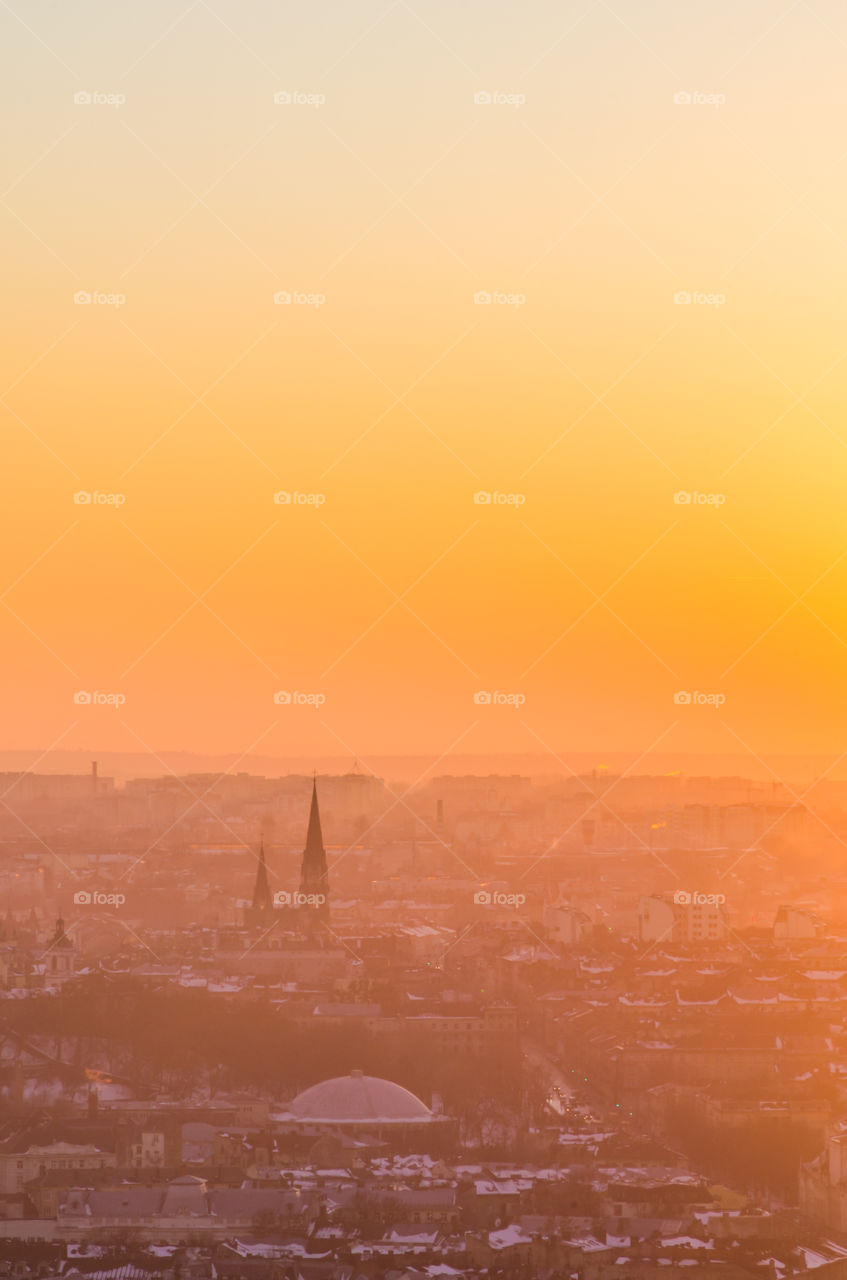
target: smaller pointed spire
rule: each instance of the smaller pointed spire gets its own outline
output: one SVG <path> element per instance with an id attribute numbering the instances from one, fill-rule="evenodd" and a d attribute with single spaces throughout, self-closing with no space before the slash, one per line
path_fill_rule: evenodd
<path id="1" fill-rule="evenodd" d="M 273 899 L 269 884 L 265 854 L 263 836 L 261 836 L 256 878 L 253 895 L 252 904 L 249 914 L 250 923 L 260 924 L 264 918 L 269 917 L 273 909 Z"/>
<path id="2" fill-rule="evenodd" d="M 314 775 L 304 859 L 318 864 L 322 862 L 324 872 L 326 867 L 316 786 L 316 774 Z"/>

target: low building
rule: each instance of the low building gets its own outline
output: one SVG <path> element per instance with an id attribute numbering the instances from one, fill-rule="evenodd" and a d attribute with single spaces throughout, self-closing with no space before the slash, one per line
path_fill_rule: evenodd
<path id="1" fill-rule="evenodd" d="M 413 1137 L 418 1143 L 424 1134 L 451 1125 L 444 1117 L 436 1114 L 410 1091 L 395 1083 L 354 1070 L 347 1076 L 332 1078 L 308 1088 L 291 1101 L 283 1112 L 273 1118 L 278 1131 L 288 1131 L 320 1137 L 326 1134 L 336 1133 L 350 1136 L 363 1135 L 405 1146 Z"/>
<path id="2" fill-rule="evenodd" d="M 0 1194 L 21 1193 L 28 1182 L 50 1171 L 57 1170 L 97 1170 L 116 1166 L 116 1155 L 112 1152 L 104 1151 L 93 1145 L 80 1145 L 64 1142 L 56 1142 L 48 1145 L 33 1145 L 24 1150 L 13 1150 L 6 1148 L 0 1151 Z"/>

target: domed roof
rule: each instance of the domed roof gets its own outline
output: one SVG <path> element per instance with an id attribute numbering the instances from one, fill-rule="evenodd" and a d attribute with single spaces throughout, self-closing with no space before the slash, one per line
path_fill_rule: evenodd
<path id="1" fill-rule="evenodd" d="M 385 1123 L 420 1123 L 433 1119 L 432 1113 L 419 1098 L 404 1088 L 388 1080 L 364 1075 L 361 1071 L 353 1071 L 347 1076 L 332 1078 L 317 1084 L 300 1093 L 291 1103 L 288 1109 L 291 1116 L 306 1123 L 350 1124 Z"/>

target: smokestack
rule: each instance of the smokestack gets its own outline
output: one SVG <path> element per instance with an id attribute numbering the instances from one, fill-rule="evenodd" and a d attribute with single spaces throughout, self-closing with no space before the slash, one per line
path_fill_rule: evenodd
<path id="1" fill-rule="evenodd" d="M 95 759 L 91 765 L 91 771 L 92 793 L 96 796 L 98 787 L 98 763 Z"/>

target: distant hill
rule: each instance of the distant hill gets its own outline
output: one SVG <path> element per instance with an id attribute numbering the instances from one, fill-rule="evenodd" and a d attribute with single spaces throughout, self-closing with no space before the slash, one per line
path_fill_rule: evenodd
<path id="1" fill-rule="evenodd" d="M 313 770 L 340 775 L 355 769 L 390 779 L 411 782 L 423 776 L 453 775 L 516 774 L 540 778 L 603 770 L 614 774 L 626 771 L 640 775 L 679 771 L 688 776 L 733 776 L 772 780 L 773 773 L 750 754 L 719 755 L 658 753 L 645 756 L 642 751 L 598 753 L 575 752 L 554 743 L 563 763 L 559 765 L 549 754 L 467 755 L 379 755 L 357 760 L 349 756 L 315 756 L 213 755 L 163 750 L 152 754 L 57 750 L 42 755 L 41 751 L 0 751 L 0 772 L 30 769 L 40 773 L 89 773 L 92 759 L 97 758 L 100 775 L 113 777 L 120 781 L 130 777 L 160 776 L 170 770 L 178 774 L 235 772 L 272 776 L 294 773 L 311 774 Z M 767 761 L 773 771 L 788 783 L 807 783 L 824 773 L 831 780 L 847 778 L 847 761 L 828 773 L 833 761 L 828 756 L 778 756 Z"/>

